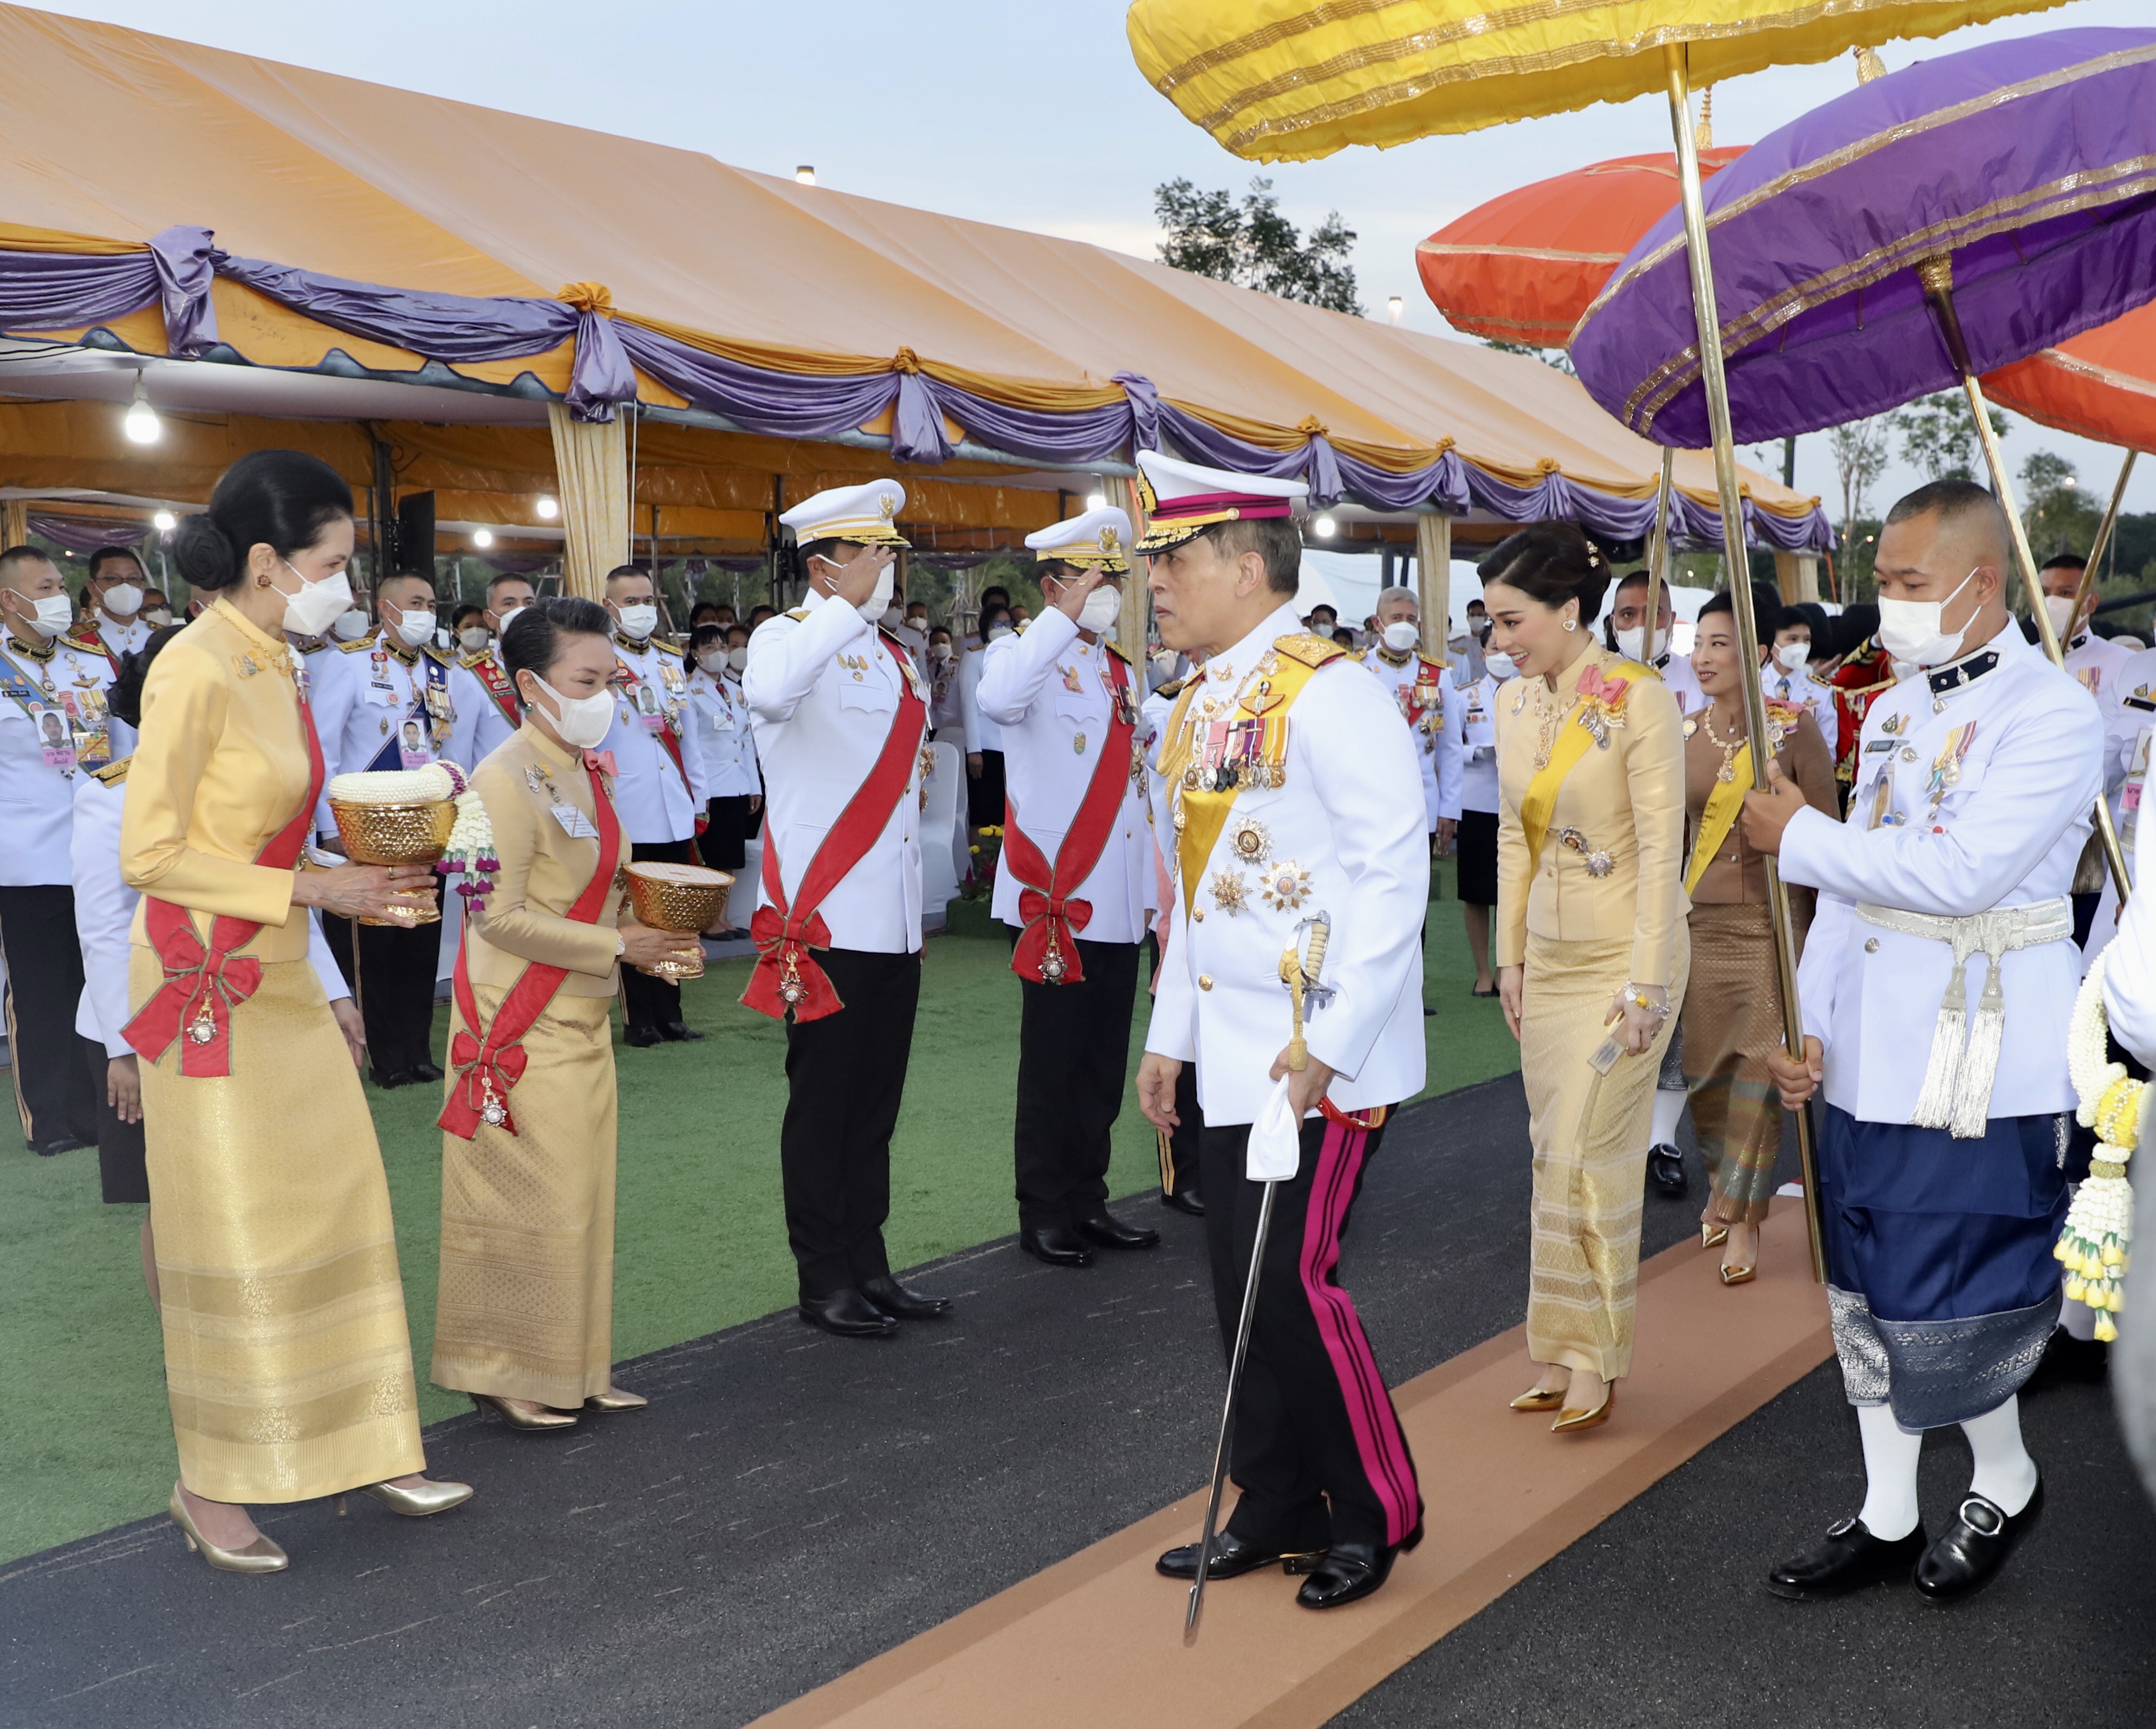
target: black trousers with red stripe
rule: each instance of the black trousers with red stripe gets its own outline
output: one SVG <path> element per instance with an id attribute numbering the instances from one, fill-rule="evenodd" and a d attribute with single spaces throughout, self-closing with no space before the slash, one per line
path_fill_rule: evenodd
<path id="1" fill-rule="evenodd" d="M 1336 1542 L 1398 1543 L 1421 1521 L 1417 1475 L 1399 1422 L 1353 1304 L 1336 1275 L 1338 1253 L 1364 1171 L 1383 1135 L 1317 1118 L 1304 1123 L 1296 1177 L 1277 1183 L 1251 1338 L 1237 1410 L 1229 1472 L 1242 1492 L 1227 1528 L 1245 1541 L 1289 1551 L 1317 1549 Z M 1200 1156 L 1215 1305 L 1225 1351 L 1231 1356 L 1265 1186 L 1244 1177 L 1249 1124 L 1205 1127 Z"/>

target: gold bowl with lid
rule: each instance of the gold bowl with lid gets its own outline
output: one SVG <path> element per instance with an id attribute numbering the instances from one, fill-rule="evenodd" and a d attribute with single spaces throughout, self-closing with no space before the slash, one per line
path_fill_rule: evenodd
<path id="1" fill-rule="evenodd" d="M 649 928 L 694 935 L 701 933 L 718 913 L 724 893 L 735 880 L 731 874 L 704 867 L 661 861 L 645 861 L 625 867 L 631 908 L 638 922 Z M 701 946 L 692 958 L 637 968 L 646 975 L 676 981 L 703 976 L 705 971 Z"/>
<path id="2" fill-rule="evenodd" d="M 381 867 L 437 864 L 444 856 L 457 816 L 456 804 L 448 800 L 402 803 L 357 803 L 332 799 L 328 801 L 347 857 L 355 862 Z M 367 925 L 409 928 L 439 921 L 440 913 L 431 895 L 426 898 L 404 898 L 411 910 L 408 916 L 362 916 L 359 921 Z"/>

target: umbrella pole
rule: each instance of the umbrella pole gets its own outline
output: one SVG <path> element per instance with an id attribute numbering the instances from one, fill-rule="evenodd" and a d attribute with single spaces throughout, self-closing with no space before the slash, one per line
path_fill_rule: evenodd
<path id="1" fill-rule="evenodd" d="M 1989 405 L 1975 372 L 1953 297 L 1951 256 L 1942 254 L 1921 260 L 1917 267 L 1921 283 L 1936 315 L 1951 358 L 1961 376 L 1997 498 L 2009 522 L 2014 554 L 2044 650 L 2053 664 L 2063 668 L 2063 649 L 2050 620 L 2025 526 L 2015 506 L 1999 440 L 1990 425 Z M 2094 807 L 2094 823 L 2123 909 L 2130 896 L 2130 877 L 2106 800 L 2100 793 Z"/>
<path id="2" fill-rule="evenodd" d="M 1663 582 L 1663 571 L 1668 548 L 1668 518 L 1673 480 L 1674 448 L 1663 448 L 1655 517 L 1648 551 L 1648 571 L 1642 659 L 1650 668 L 1655 665 L 1657 649 L 1656 636 Z"/>
<path id="3" fill-rule="evenodd" d="M 1689 106 L 1687 49 L 1681 44 L 1663 49 L 1704 391 L 1709 410 L 1723 536 L 1731 574 L 1732 608 L 1738 639 L 1748 737 L 1752 745 L 1756 784 L 1763 787 L 1771 756 L 1743 515 L 1696 143 Z M 1797 952 L 1789 900 L 1774 855 L 1763 858 L 1766 888 L 1774 929 L 1787 1050 L 1800 1057 L 1805 1043 L 1797 980 Z M 1817 1168 L 1809 1109 L 1794 1113 L 1814 1279 L 1826 1283 Z"/>
<path id="4" fill-rule="evenodd" d="M 2112 497 L 2095 536 L 2077 588 L 2072 618 L 2078 619 L 2095 589 L 2099 566 L 2112 537 L 2123 503 L 2123 496 L 2139 453 L 2130 447 L 2126 450 Z"/>

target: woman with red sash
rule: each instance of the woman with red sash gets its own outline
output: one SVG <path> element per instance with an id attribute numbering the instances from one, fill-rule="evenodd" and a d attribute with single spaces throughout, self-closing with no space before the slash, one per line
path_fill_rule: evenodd
<path id="1" fill-rule="evenodd" d="M 612 800 L 612 763 L 592 751 L 612 721 L 613 621 L 593 601 L 567 597 L 542 599 L 521 610 L 504 633 L 500 652 L 525 710 L 524 724 L 475 767 L 470 780 L 485 808 L 500 870 L 482 907 L 475 901 L 456 965 L 445 1107 L 439 1291 L 431 1377 L 526 1432 L 570 1428 L 578 1410 L 628 1411 L 648 1401 L 613 1387 L 611 1351 L 617 1094 L 609 1015 L 620 966 L 693 957 L 696 938 L 619 921 L 619 872 L 629 856 Z"/>
<path id="2" fill-rule="evenodd" d="M 270 450 L 245 456 L 219 481 L 208 510 L 182 523 L 174 555 L 206 610 L 167 647 L 148 674 L 121 826 L 121 873 L 142 895 L 133 928 L 126 1037 L 138 1053 L 168 1387 L 181 1472 L 168 1508 L 190 1546 L 223 1571 L 272 1573 L 288 1565 L 285 1551 L 254 1527 L 247 1504 L 295 1502 L 358 1489 L 414 1517 L 461 1504 L 470 1488 L 424 1479 L 413 1370 L 387 1181 L 357 1068 L 309 959 L 310 906 L 345 915 L 393 916 L 432 898 L 424 867 L 296 868 L 325 774 L 300 665 L 285 634 L 319 635 L 350 603 L 352 493 L 333 471 L 312 455 Z"/>

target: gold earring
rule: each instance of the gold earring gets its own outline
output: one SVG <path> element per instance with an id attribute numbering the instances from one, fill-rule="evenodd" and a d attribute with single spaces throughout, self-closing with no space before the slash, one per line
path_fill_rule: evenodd
<path id="1" fill-rule="evenodd" d="M 271 579 L 266 574 L 258 574 L 255 579 L 256 587 L 262 589 L 267 589 L 272 586 Z"/>

